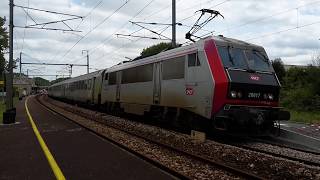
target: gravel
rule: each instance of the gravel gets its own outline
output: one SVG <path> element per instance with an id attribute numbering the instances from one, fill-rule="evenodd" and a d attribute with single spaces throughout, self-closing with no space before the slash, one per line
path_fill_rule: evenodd
<path id="1" fill-rule="evenodd" d="M 107 125 L 112 127 L 117 128 L 149 138 L 151 140 L 163 143 L 178 148 L 183 149 L 188 152 L 215 161 L 224 163 L 235 168 L 240 168 L 246 171 L 251 172 L 261 177 L 268 179 L 320 179 L 320 167 L 310 166 L 286 159 L 275 157 L 269 155 L 256 152 L 212 141 L 207 140 L 203 143 L 195 142 L 187 135 L 162 129 L 160 128 L 132 121 L 126 120 L 122 118 L 116 117 L 90 110 L 74 106 L 57 101 L 56 101 L 49 98 L 45 100 L 63 109 L 80 115 L 89 119 L 93 119 L 102 122 Z M 309 154 L 310 155 L 309 159 L 316 159 L 320 157 L 315 157 Z M 202 174 L 203 171 L 199 171 L 193 172 Z M 187 169 L 187 165 L 182 167 Z M 192 177 L 201 177 L 193 175 Z M 168 158 L 171 156 L 166 156 L 164 157 Z"/>
<path id="2" fill-rule="evenodd" d="M 320 165 L 320 155 L 318 155 L 301 151 L 288 148 L 284 147 L 278 147 L 280 146 L 265 143 L 255 142 L 250 142 L 246 143 L 240 144 L 241 145 L 260 150 L 260 149 L 264 151 L 282 155 L 299 159 L 312 162 L 317 163 Z"/>

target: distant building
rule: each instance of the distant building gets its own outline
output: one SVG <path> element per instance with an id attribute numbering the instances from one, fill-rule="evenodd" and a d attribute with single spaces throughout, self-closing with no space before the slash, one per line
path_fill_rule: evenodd
<path id="1" fill-rule="evenodd" d="M 32 88 L 36 86 L 34 80 L 23 75 L 22 76 L 16 75 L 15 74 L 13 81 L 13 87 L 17 89 L 17 92 L 20 94 L 17 96 L 21 97 L 22 96 L 31 94 L 32 90 Z"/>
<path id="2" fill-rule="evenodd" d="M 298 68 L 306 68 L 309 66 L 307 65 L 284 65 L 285 70 L 288 71 L 289 69 L 297 67 Z"/>

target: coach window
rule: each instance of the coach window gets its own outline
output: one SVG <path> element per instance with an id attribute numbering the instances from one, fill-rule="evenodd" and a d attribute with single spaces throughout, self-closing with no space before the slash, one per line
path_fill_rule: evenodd
<path id="1" fill-rule="evenodd" d="M 85 80 L 84 83 L 84 89 L 88 89 L 87 82 L 87 80 Z"/>
<path id="2" fill-rule="evenodd" d="M 106 72 L 105 77 L 105 78 L 103 79 L 108 80 L 108 72 L 107 74 Z"/>
<path id="3" fill-rule="evenodd" d="M 89 79 L 88 82 L 88 89 L 92 88 L 91 87 L 91 79 Z"/>
<path id="4" fill-rule="evenodd" d="M 109 85 L 113 85 L 116 84 L 116 72 L 111 72 L 109 76 L 109 79 L 108 83 Z"/>
<path id="5" fill-rule="evenodd" d="M 200 62 L 198 57 L 198 53 L 191 53 L 193 54 L 188 54 L 188 67 L 191 67 L 200 66 Z"/>
<path id="6" fill-rule="evenodd" d="M 163 80 L 176 79 L 182 79 L 184 78 L 185 62 L 185 56 L 175 58 L 166 60 L 162 62 L 163 68 Z"/>
<path id="7" fill-rule="evenodd" d="M 140 66 L 132 68 L 131 68 L 124 70 L 123 69 L 122 76 L 122 82 L 120 83 L 125 84 L 130 83 L 145 82 L 152 81 L 153 77 L 153 64 L 149 64 L 147 65 Z"/>

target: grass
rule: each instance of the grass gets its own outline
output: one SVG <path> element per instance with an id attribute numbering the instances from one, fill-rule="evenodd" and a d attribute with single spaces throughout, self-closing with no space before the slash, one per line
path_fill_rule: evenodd
<path id="1" fill-rule="evenodd" d="M 3 120 L 3 112 L 6 110 L 5 99 L 4 100 L 0 100 L 0 124 L 2 124 Z M 19 100 L 18 101 L 18 97 L 14 97 L 13 99 L 13 103 L 14 107 L 15 107 Z"/>
<path id="2" fill-rule="evenodd" d="M 4 101 L 1 100 L 0 103 L 0 124 L 2 124 L 3 118 L 3 113 L 5 110 L 6 109 Z"/>
<path id="3" fill-rule="evenodd" d="M 291 115 L 290 121 L 295 122 L 299 122 L 307 124 L 316 123 L 320 123 L 320 111 L 316 112 L 307 112 L 303 111 L 289 110 Z"/>

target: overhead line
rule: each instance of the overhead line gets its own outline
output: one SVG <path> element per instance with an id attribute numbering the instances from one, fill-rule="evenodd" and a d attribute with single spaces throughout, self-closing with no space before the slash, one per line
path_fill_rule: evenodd
<path id="1" fill-rule="evenodd" d="M 80 22 L 75 29 L 76 31 L 84 21 L 90 14 L 91 16 L 91 14 L 96 8 L 100 6 L 103 0 L 100 1 L 91 9 L 89 13 L 88 13 L 84 16 L 83 21 Z M 48 59 L 52 60 L 51 61 L 56 58 L 58 54 L 60 54 L 62 47 L 61 47 L 59 51 L 59 53 L 55 53 L 55 55 Z M 65 42 L 69 42 L 70 37 L 68 38 L 67 38 Z M 58 52 L 57 50 L 56 52 Z"/>
<path id="2" fill-rule="evenodd" d="M 108 16 L 105 18 L 92 29 L 89 31 L 82 37 L 69 49 L 67 51 L 62 57 L 62 59 L 68 54 L 69 54 L 70 51 L 83 39 L 87 36 L 94 30 L 97 28 L 112 16 L 116 13 L 130 1 L 131 0 L 125 0 L 127 1 L 123 4 L 112 13 Z"/>
<path id="3" fill-rule="evenodd" d="M 52 28 L 39 27 L 27 26 L 13 26 L 17 28 L 33 29 L 47 30 L 60 31 L 69 32 L 67 31 L 74 32 L 81 32 L 81 31 L 70 29 L 66 29 Z"/>
<path id="4" fill-rule="evenodd" d="M 26 29 L 24 29 L 23 35 L 23 39 L 21 51 L 22 52 L 24 48 L 24 45 L 25 41 L 24 43 L 25 39 Z M 28 17 L 26 13 L 25 26 L 27 26 L 28 21 Z M 27 6 L 29 9 L 29 0 L 27 2 Z M 28 14 L 28 10 L 27 8 L 27 12 Z"/>
<path id="5" fill-rule="evenodd" d="M 284 30 L 282 30 L 270 33 L 259 36 L 245 40 L 245 41 L 249 41 L 262 38 L 265 37 L 271 36 L 277 34 L 278 34 L 289 31 L 303 28 L 309 26 L 313 25 L 318 24 L 320 23 L 320 21 L 318 21 L 310 23 L 295 27 L 286 29 Z"/>
<path id="6" fill-rule="evenodd" d="M 82 16 L 70 14 L 57 12 L 55 11 L 50 11 L 36 8 L 32 8 L 18 5 L 14 5 L 14 6 L 19 7 L 24 9 L 28 9 L 38 11 L 50 13 L 57 14 L 61 15 L 72 16 L 80 18 L 84 18 Z"/>
<path id="7" fill-rule="evenodd" d="M 294 8 L 287 9 L 283 11 L 277 12 L 271 15 L 260 18 L 250 21 L 248 21 L 242 24 L 234 26 L 230 28 L 227 28 L 223 30 L 218 32 L 219 33 L 227 31 L 241 27 L 245 26 L 249 24 L 253 24 L 264 20 L 272 17 L 277 16 L 281 14 L 283 14 L 290 11 L 298 9 L 302 7 L 308 6 L 314 4 L 320 3 L 320 1 L 318 1 L 320 0 L 309 3 L 299 6 L 298 6 Z"/>
<path id="8" fill-rule="evenodd" d="M 294 10 L 297 10 L 295 9 L 311 5 L 312 4 L 320 3 L 320 1 L 318 1 L 320 0 L 316 1 L 306 4 L 292 8 L 284 10 L 284 11 L 277 12 L 271 15 L 265 17 L 259 18 L 255 20 L 249 21 L 239 25 L 231 27 L 232 28 L 228 28 L 221 31 L 217 32 L 217 34 L 234 29 L 245 26 L 249 24 L 251 24 L 259 22 L 272 17 L 277 16 L 284 13 Z M 201 36 L 202 37 L 208 36 L 208 35 L 213 33 L 214 32 L 211 32 L 207 33 Z M 297 27 L 293 28 L 289 28 L 290 30 L 297 29 Z M 289 30 L 288 29 L 284 31 L 284 32 Z M 182 44 L 187 44 L 186 42 Z M 259 39 L 257 38 L 252 38 L 255 39 Z M 274 34 L 278 33 L 280 32 L 277 32 Z"/>
<path id="9" fill-rule="evenodd" d="M 103 0 L 101 0 L 93 7 L 95 8 L 92 8 L 90 12 L 83 17 L 85 18 L 91 14 L 98 6 L 100 6 Z"/>
<path id="10" fill-rule="evenodd" d="M 115 32 L 117 32 L 127 25 L 130 21 L 136 17 L 146 8 L 153 2 L 156 0 L 152 0 L 150 1 L 141 9 L 132 17 L 124 24 L 110 35 L 108 36 L 103 40 L 98 44 L 100 45 L 94 46 L 96 47 L 90 49 L 89 52 L 90 50 L 90 54 L 91 54 L 98 49 L 99 46 L 104 45 L 105 42 L 111 38 L 109 37 L 111 37 L 117 33 Z"/>
<path id="11" fill-rule="evenodd" d="M 72 18 L 61 20 L 53 21 L 42 23 L 37 23 L 26 26 L 29 27 L 42 25 L 46 25 L 55 23 L 68 21 L 73 20 L 80 19 L 76 17 L 74 17 Z"/>
<path id="12" fill-rule="evenodd" d="M 131 41 L 130 43 L 125 44 L 120 47 L 116 49 L 113 49 L 109 51 L 106 53 L 105 53 L 97 58 L 93 59 L 95 60 L 99 59 L 103 57 L 107 54 L 109 54 L 113 52 L 113 54 L 120 50 L 121 49 L 122 49 L 129 45 L 133 43 L 135 43 L 144 38 L 140 37 L 136 40 L 135 41 Z M 160 33 L 161 33 L 170 27 L 171 26 L 166 26 L 168 27 L 162 28 Z"/>

